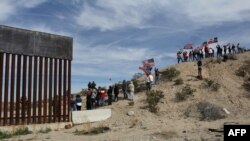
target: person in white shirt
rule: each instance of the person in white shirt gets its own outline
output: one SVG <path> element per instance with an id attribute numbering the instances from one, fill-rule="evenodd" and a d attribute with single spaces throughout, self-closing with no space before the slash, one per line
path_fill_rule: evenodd
<path id="1" fill-rule="evenodd" d="M 153 81 L 153 76 L 150 72 L 148 75 L 147 73 L 147 90 L 149 90 L 150 91 L 152 87 Z"/>
<path id="2" fill-rule="evenodd" d="M 134 101 L 134 85 L 132 81 L 131 80 L 128 86 L 129 98 L 129 99 L 133 101 Z"/>

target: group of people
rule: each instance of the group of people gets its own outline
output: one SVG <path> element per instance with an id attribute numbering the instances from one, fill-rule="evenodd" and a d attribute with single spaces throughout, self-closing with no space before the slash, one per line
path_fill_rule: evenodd
<path id="1" fill-rule="evenodd" d="M 215 57 L 215 52 L 213 48 L 209 48 L 208 45 L 205 45 L 204 48 L 204 52 L 202 48 L 197 48 L 188 52 L 189 51 L 178 51 L 177 54 L 177 61 L 179 64 L 181 60 L 181 62 L 194 61 L 198 61 L 204 58 Z M 223 47 L 222 47 L 218 44 L 216 47 L 217 57 L 222 57 L 223 55 L 230 54 L 242 53 L 244 50 L 241 48 L 239 42 L 236 46 L 233 44 L 228 43 L 227 45 L 223 45 Z"/>
<path id="2" fill-rule="evenodd" d="M 107 98 L 107 103 L 108 105 L 112 105 L 112 102 L 118 102 L 119 98 L 119 94 L 121 90 L 122 91 L 124 95 L 124 99 L 128 99 L 129 100 L 134 101 L 134 85 L 132 81 L 126 81 L 124 80 L 122 84 L 115 84 L 107 89 L 104 87 L 100 87 L 96 88 L 96 85 L 94 81 L 88 83 L 88 89 L 84 91 L 84 92 L 86 96 L 86 109 L 89 110 L 106 105 L 106 96 Z M 71 98 L 71 107 L 72 111 L 81 110 L 82 102 L 81 96 L 79 95 L 77 95 L 74 101 L 73 95 Z"/>

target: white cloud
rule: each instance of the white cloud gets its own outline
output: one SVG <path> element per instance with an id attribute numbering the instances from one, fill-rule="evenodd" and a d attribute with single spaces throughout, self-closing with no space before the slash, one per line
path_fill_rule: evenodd
<path id="1" fill-rule="evenodd" d="M 33 8 L 43 3 L 48 0 L 1 0 L 0 5 L 1 12 L 0 13 L 0 21 L 2 21 L 6 20 L 11 16 L 17 13 L 20 9 L 25 8 Z"/>
<path id="2" fill-rule="evenodd" d="M 0 15 L 0 21 L 6 20 L 9 16 L 10 15 L 14 13 L 15 11 L 15 7 L 12 6 L 8 0 L 3 0 L 2 2 L 1 0 L 0 7 L 1 10 Z"/>
<path id="3" fill-rule="evenodd" d="M 149 27 L 153 25 L 149 22 L 155 22 L 153 21 L 149 21 L 155 19 L 157 14 L 161 14 L 161 17 L 157 17 L 157 20 L 161 20 L 163 24 L 162 28 L 163 27 L 177 27 L 177 24 L 187 29 L 187 25 L 195 27 L 196 26 L 202 26 L 218 24 L 222 22 L 239 21 L 249 20 L 250 14 L 250 1 L 244 0 L 202 0 L 204 1 L 198 0 L 156 0 L 128 0 L 124 1 L 110 0 L 106 1 L 102 0 L 97 0 L 94 4 L 94 6 L 89 4 L 85 3 L 83 8 L 79 15 L 76 18 L 77 23 L 85 28 L 89 29 L 94 28 L 98 28 L 103 31 L 110 30 L 115 30 L 120 28 L 129 27 L 134 27 L 138 28 Z"/>
<path id="4" fill-rule="evenodd" d="M 81 47 L 76 45 L 75 48 L 76 55 L 75 53 L 74 57 L 76 63 L 87 64 L 100 64 L 109 62 L 111 63 L 125 61 L 136 61 L 144 59 L 151 56 L 152 55 L 148 49 L 144 48 L 129 47 L 123 48 L 125 47 L 108 46 L 102 45 L 104 46 L 91 47 L 93 46 L 81 46 Z M 84 55 L 82 54 L 83 52 L 84 54 Z"/>
<path id="5" fill-rule="evenodd" d="M 156 3 L 152 0 L 139 0 L 135 1 L 133 0 L 119 1 L 115 0 L 103 1 L 100 0 L 95 3 L 96 7 L 93 7 L 87 4 L 85 4 L 83 10 L 80 15 L 76 18 L 77 23 L 87 28 L 94 28 L 96 27 L 101 29 L 102 30 L 109 30 L 116 29 L 128 26 L 134 27 L 138 27 L 144 23 L 144 21 L 150 18 L 152 13 L 154 9 L 152 8 L 155 4 Z"/>
<path id="6" fill-rule="evenodd" d="M 250 9 L 250 1 L 242 0 L 211 0 L 207 1 L 193 0 L 183 4 L 184 6 L 183 13 L 186 13 L 187 16 L 194 21 L 199 23 L 208 24 L 217 24 L 223 22 L 241 21 L 246 20 L 250 20 L 248 19 L 250 15 L 249 13 Z"/>

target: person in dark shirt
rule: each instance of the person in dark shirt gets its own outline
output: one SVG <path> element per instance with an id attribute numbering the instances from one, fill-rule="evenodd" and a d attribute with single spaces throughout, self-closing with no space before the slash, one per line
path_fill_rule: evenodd
<path id="1" fill-rule="evenodd" d="M 202 61 L 200 59 L 197 63 L 198 67 L 198 79 L 202 79 Z"/>
<path id="2" fill-rule="evenodd" d="M 112 94 L 113 90 L 112 86 L 109 86 L 108 93 L 108 105 L 112 105 L 112 101 L 113 95 Z"/>
<path id="3" fill-rule="evenodd" d="M 118 85 L 116 84 L 115 83 L 114 90 L 114 96 L 115 94 L 114 101 L 118 100 L 116 101 L 118 101 L 119 89 Z"/>

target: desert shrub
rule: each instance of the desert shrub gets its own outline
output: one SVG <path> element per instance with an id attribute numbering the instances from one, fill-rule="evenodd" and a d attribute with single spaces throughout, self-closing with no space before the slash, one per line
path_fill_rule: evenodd
<path id="1" fill-rule="evenodd" d="M 46 129 L 42 129 L 37 132 L 41 133 L 48 133 L 52 131 L 51 128 L 44 128 Z"/>
<path id="2" fill-rule="evenodd" d="M 199 102 L 197 105 L 197 107 L 201 115 L 200 120 L 207 120 L 209 121 L 214 120 L 221 119 L 226 117 L 225 113 L 222 108 L 214 104 L 212 104 L 208 102 Z"/>
<path id="3" fill-rule="evenodd" d="M 141 92 L 146 90 L 147 88 L 146 89 L 146 84 L 142 83 L 139 83 L 139 81 L 134 79 L 132 79 L 134 85 L 135 91 L 135 93 Z"/>
<path id="4" fill-rule="evenodd" d="M 32 132 L 33 131 L 29 131 L 28 128 L 20 128 L 18 129 L 14 132 L 12 133 L 8 132 L 4 132 L 0 131 L 0 139 L 9 138 L 14 137 L 12 136 L 17 136 L 31 134 Z"/>
<path id="5" fill-rule="evenodd" d="M 232 54 L 228 54 L 223 56 L 223 61 L 226 62 L 228 60 L 237 60 L 238 59 L 236 55 Z"/>
<path id="6" fill-rule="evenodd" d="M 221 56 L 220 58 L 219 56 L 216 60 L 217 63 L 220 64 L 221 64 L 222 60 Z"/>
<path id="7" fill-rule="evenodd" d="M 248 60 L 243 63 L 245 64 L 240 67 L 239 68 L 236 72 L 236 75 L 242 77 L 248 76 L 250 73 L 250 60 Z"/>
<path id="8" fill-rule="evenodd" d="M 161 72 L 162 76 L 161 74 L 161 79 L 164 80 L 172 81 L 173 79 L 174 78 L 180 75 L 180 71 L 179 71 L 176 69 L 172 67 L 167 69 L 166 70 Z"/>
<path id="9" fill-rule="evenodd" d="M 104 133 L 110 131 L 108 130 L 112 130 L 108 127 L 98 127 L 94 128 L 88 131 L 83 130 L 81 131 L 77 130 L 73 133 L 76 135 L 94 135 Z"/>
<path id="10" fill-rule="evenodd" d="M 11 138 L 12 136 L 10 133 L 6 132 L 0 131 L 0 140 L 3 139 L 7 138 Z"/>
<path id="11" fill-rule="evenodd" d="M 249 79 L 245 80 L 245 81 L 242 86 L 243 86 L 243 87 L 246 91 L 250 92 L 250 80 Z"/>
<path id="12" fill-rule="evenodd" d="M 236 71 L 236 75 L 241 77 L 245 77 L 247 73 L 244 67 L 242 66 Z"/>
<path id="13" fill-rule="evenodd" d="M 220 87 L 221 87 L 219 83 L 212 81 L 214 80 L 204 79 L 205 85 L 205 87 L 213 91 L 218 91 Z"/>
<path id="14" fill-rule="evenodd" d="M 238 59 L 236 55 L 232 54 L 229 54 L 228 56 L 228 60 L 237 60 Z"/>
<path id="15" fill-rule="evenodd" d="M 178 100 L 178 102 L 186 100 L 188 97 L 193 95 L 193 94 L 196 90 L 191 88 L 190 85 L 186 85 L 181 91 L 176 93 L 175 96 L 177 102 Z"/>
<path id="16" fill-rule="evenodd" d="M 13 134 L 14 136 L 21 135 L 25 135 L 33 133 L 31 132 L 33 131 L 29 131 L 28 128 L 20 128 L 16 130 Z"/>
<path id="17" fill-rule="evenodd" d="M 183 84 L 183 79 L 181 78 L 179 78 L 174 81 L 175 82 L 174 85 L 179 85 Z"/>
<path id="18" fill-rule="evenodd" d="M 146 101 L 148 105 L 149 111 L 155 113 L 157 113 L 159 111 L 159 107 L 157 106 L 161 99 L 164 98 L 163 92 L 158 90 L 154 91 L 154 90 L 152 91 L 147 91 L 146 95 L 147 95 Z"/>
<path id="19" fill-rule="evenodd" d="M 141 92 L 147 90 L 147 88 L 146 84 L 142 83 L 138 83 L 136 87 L 135 85 L 135 91 L 136 93 Z"/>

